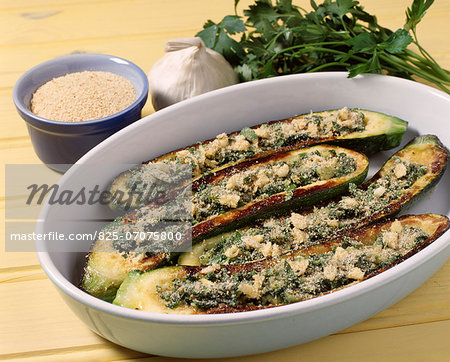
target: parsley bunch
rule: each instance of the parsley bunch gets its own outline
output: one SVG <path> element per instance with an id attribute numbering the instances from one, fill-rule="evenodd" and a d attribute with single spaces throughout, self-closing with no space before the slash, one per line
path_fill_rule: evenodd
<path id="1" fill-rule="evenodd" d="M 450 93 L 450 72 L 442 68 L 418 42 L 416 31 L 417 25 L 435 0 L 413 0 L 411 7 L 406 10 L 406 21 L 404 27 L 394 32 L 379 25 L 376 16 L 369 14 L 355 0 L 326 0 L 318 6 L 314 0 L 310 0 L 313 10 L 309 12 L 292 4 L 292 0 L 275 0 L 275 4 L 270 0 L 258 0 L 243 11 L 243 17 L 237 15 L 237 6 L 240 0 L 235 0 L 235 15 L 227 15 L 218 23 L 208 20 L 201 31 L 196 35 L 201 37 L 207 46 L 222 54 L 238 73 L 242 81 L 246 81 L 288 74 L 322 71 L 348 70 L 350 78 L 362 73 L 382 73 L 409 79 L 415 76 L 433 83 L 445 92 Z M 407 47 L 413 43 L 419 51 L 415 52 Z"/>

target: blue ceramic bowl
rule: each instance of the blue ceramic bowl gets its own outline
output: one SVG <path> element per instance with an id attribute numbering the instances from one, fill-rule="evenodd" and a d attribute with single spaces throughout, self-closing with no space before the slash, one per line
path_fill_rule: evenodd
<path id="1" fill-rule="evenodd" d="M 82 156 L 93 147 L 114 133 L 141 118 L 141 112 L 148 96 L 148 80 L 144 71 L 136 65 L 124 59 L 110 55 L 96 54 L 74 54 L 56 58 L 37 65 L 21 76 L 14 86 L 13 99 L 18 112 L 27 124 L 28 130 L 35 151 L 39 158 L 49 167 L 60 172 L 64 172 Z M 49 120 L 38 116 L 31 112 L 30 104 L 33 93 L 42 85 L 53 78 L 80 71 L 106 71 L 125 77 L 133 84 L 137 97 L 134 103 L 121 111 L 110 116 L 95 120 L 79 122 L 65 122 Z"/>

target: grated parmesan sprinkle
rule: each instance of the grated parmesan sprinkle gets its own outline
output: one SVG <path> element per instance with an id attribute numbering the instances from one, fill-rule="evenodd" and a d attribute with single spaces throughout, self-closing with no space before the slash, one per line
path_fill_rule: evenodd
<path id="1" fill-rule="evenodd" d="M 93 120 L 109 116 L 123 110 L 134 102 L 136 98 L 135 90 L 131 82 L 123 77 L 109 72 L 97 71 L 82 71 L 55 78 L 38 88 L 31 99 L 31 111 L 38 116 L 51 120 L 67 122 L 76 122 Z"/>

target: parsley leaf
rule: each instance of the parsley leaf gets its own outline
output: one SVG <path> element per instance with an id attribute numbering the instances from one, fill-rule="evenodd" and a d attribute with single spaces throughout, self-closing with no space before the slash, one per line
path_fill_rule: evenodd
<path id="1" fill-rule="evenodd" d="M 328 8 L 330 13 L 338 15 L 341 18 L 351 11 L 354 6 L 358 5 L 358 1 L 348 0 L 338 0 L 335 2 L 330 3 L 329 8 Z"/>
<path id="2" fill-rule="evenodd" d="M 243 135 L 249 142 L 254 141 L 258 139 L 258 138 L 254 130 L 248 127 L 244 127 L 240 132 L 240 135 Z"/>
<path id="3" fill-rule="evenodd" d="M 221 26 L 231 35 L 242 32 L 246 31 L 246 28 L 242 20 L 237 16 L 231 15 L 227 15 L 229 16 L 225 16 L 221 23 Z"/>
<path id="4" fill-rule="evenodd" d="M 418 23 L 419 23 L 426 13 L 426 10 L 433 4 L 434 0 L 414 0 L 412 6 L 406 10 L 406 22 L 404 28 L 406 30 L 411 30 L 415 29 Z"/>
<path id="5" fill-rule="evenodd" d="M 373 52 L 373 51 L 376 47 L 377 43 L 377 39 L 376 38 L 373 34 L 367 32 L 363 32 L 361 33 L 355 37 L 351 38 L 347 40 L 346 44 L 351 45 L 354 52 L 369 53 Z"/>
<path id="6" fill-rule="evenodd" d="M 207 47 L 212 48 L 214 49 L 216 41 L 218 29 L 218 27 L 216 24 L 209 20 L 205 25 L 203 30 L 198 33 L 197 36 L 201 37 Z"/>
<path id="7" fill-rule="evenodd" d="M 229 36 L 246 31 L 246 28 L 243 22 L 238 16 L 228 15 L 222 21 L 217 24 L 209 20 L 203 25 L 204 29 L 195 35 L 201 37 L 207 47 L 215 50 L 223 55 L 229 61 L 233 64 L 238 62 L 240 58 L 244 57 L 245 53 L 241 44 Z"/>
<path id="8" fill-rule="evenodd" d="M 380 44 L 380 47 L 384 49 L 388 52 L 392 54 L 396 54 L 401 53 L 406 50 L 407 46 L 414 40 L 405 29 L 398 29 L 397 31 L 390 35 L 390 37 L 384 42 Z"/>
<path id="9" fill-rule="evenodd" d="M 248 10 L 244 10 L 244 15 L 247 16 L 247 23 L 255 28 L 259 31 L 263 31 L 265 21 L 276 22 L 278 18 L 278 15 L 271 3 L 271 1 L 257 0 L 254 5 L 250 5 Z"/>
<path id="10" fill-rule="evenodd" d="M 218 34 L 217 41 L 215 48 L 216 51 L 223 54 L 226 58 L 232 60 L 237 59 L 242 56 L 244 52 L 241 45 L 227 34 L 223 28 L 219 28 Z"/>

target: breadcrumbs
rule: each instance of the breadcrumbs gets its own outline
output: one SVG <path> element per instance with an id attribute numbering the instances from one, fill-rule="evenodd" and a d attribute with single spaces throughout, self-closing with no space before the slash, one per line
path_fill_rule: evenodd
<path id="1" fill-rule="evenodd" d="M 133 103 L 136 98 L 135 90 L 131 82 L 123 77 L 109 72 L 97 71 L 82 71 L 55 78 L 38 88 L 31 99 L 31 111 L 38 116 L 55 121 L 74 122 L 93 120 L 112 115 L 124 109 Z"/>

